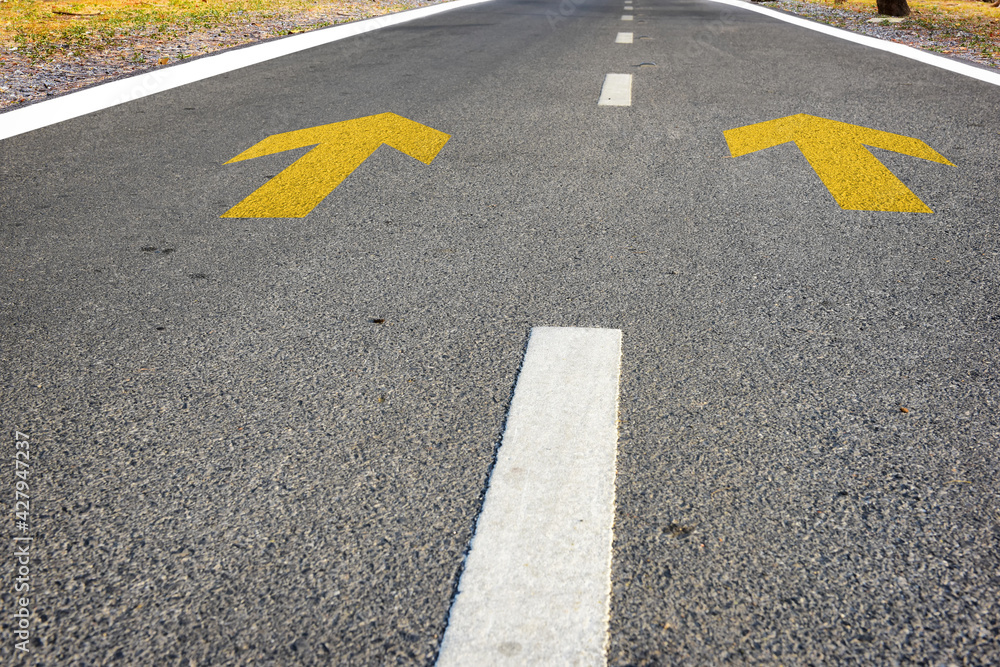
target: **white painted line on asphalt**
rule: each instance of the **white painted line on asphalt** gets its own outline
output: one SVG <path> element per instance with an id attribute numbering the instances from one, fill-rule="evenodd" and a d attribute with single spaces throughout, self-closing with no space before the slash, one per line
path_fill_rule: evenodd
<path id="1" fill-rule="evenodd" d="M 631 106 L 631 98 L 632 74 L 608 73 L 602 87 L 598 104 L 600 106 Z"/>
<path id="2" fill-rule="evenodd" d="M 624 44 L 633 44 L 633 32 L 619 32 L 616 38 L 615 43 Z"/>
<path id="3" fill-rule="evenodd" d="M 633 8 L 631 6 L 627 5 L 624 7 L 624 11 L 629 11 L 629 12 L 633 11 Z"/>
<path id="4" fill-rule="evenodd" d="M 740 0 L 710 0 L 719 3 L 763 14 L 778 20 L 852 42 L 898 55 L 959 74 L 1000 86 L 1000 73 L 952 60 L 908 46 L 858 34 L 791 15 L 782 13 Z"/>
<path id="5" fill-rule="evenodd" d="M 621 18 L 622 21 L 631 21 L 633 20 L 633 16 L 631 15 L 623 15 Z"/>
<path id="6" fill-rule="evenodd" d="M 108 83 L 0 114 L 0 140 L 104 109 L 136 99 L 311 48 L 376 30 L 491 0 L 454 0 L 454 1 L 331 27 L 225 52 Z"/>
<path id="7" fill-rule="evenodd" d="M 538 327 L 532 330 L 507 419 L 506 427 L 438 657 L 437 667 L 480 665 L 606 665 L 617 438 L 617 408 L 622 332 L 610 329 Z"/>

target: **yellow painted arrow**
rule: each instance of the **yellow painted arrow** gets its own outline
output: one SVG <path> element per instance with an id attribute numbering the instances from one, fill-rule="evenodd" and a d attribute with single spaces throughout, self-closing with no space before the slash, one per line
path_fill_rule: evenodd
<path id="1" fill-rule="evenodd" d="M 951 162 L 921 140 L 805 114 L 797 114 L 730 130 L 723 132 L 733 157 L 738 157 L 784 143 L 794 142 L 842 209 L 853 210 L 909 212 L 933 212 L 864 146 L 879 148 L 952 166 Z"/>
<path id="2" fill-rule="evenodd" d="M 392 113 L 383 113 L 357 119 L 272 135 L 231 159 L 226 164 L 310 146 L 316 146 L 220 217 L 227 218 L 304 217 L 311 211 L 380 146 L 386 144 L 429 165 L 449 139 L 449 135 Z"/>

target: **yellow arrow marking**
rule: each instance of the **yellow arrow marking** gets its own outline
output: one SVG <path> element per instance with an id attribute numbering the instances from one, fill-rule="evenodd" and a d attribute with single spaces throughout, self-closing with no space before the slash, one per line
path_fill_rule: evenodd
<path id="1" fill-rule="evenodd" d="M 952 166 L 953 164 L 921 140 L 805 114 L 798 114 L 729 130 L 724 133 L 733 157 L 738 157 L 784 143 L 794 142 L 842 209 L 855 210 L 933 213 L 930 209 L 864 147 L 871 146 Z"/>
<path id="2" fill-rule="evenodd" d="M 449 139 L 449 135 L 392 113 L 383 113 L 366 117 L 274 135 L 263 140 L 225 163 L 229 164 L 245 160 L 309 146 L 316 146 L 224 214 L 222 218 L 251 218 L 304 217 L 311 211 L 380 146 L 386 144 L 429 165 Z"/>

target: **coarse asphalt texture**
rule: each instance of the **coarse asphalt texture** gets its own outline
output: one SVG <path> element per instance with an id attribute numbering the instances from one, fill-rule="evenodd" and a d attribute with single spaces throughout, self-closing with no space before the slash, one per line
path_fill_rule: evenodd
<path id="1" fill-rule="evenodd" d="M 30 436 L 31 653 L 14 655 L 14 557 L 0 571 L 2 658 L 24 664 L 432 664 L 435 658 L 531 326 L 601 326 L 623 330 L 609 665 L 1000 663 L 1000 431 L 997 420 L 1000 307 L 1000 137 L 994 124 L 1000 87 L 705 0 L 635 0 L 635 20 L 625 23 L 619 1 L 494 0 L 269 61 L 0 142 L 0 216 L 4 469 L 0 483 L 13 539 L 15 430 Z M 219 217 L 307 149 L 223 165 L 266 136 L 390 111 L 452 135 L 430 166 L 382 146 L 304 219 L 225 219 Z M 842 211 L 793 143 L 732 159 L 722 132 L 799 112 L 919 138 L 957 166 L 871 149 L 934 213 Z M 597 106 L 606 73 L 633 73 L 632 106 Z M 614 43 L 622 30 L 634 31 L 633 45 Z"/>

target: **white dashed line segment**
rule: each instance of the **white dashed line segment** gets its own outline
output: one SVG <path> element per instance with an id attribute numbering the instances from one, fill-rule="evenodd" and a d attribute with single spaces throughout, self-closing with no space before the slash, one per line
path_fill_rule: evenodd
<path id="1" fill-rule="evenodd" d="M 631 106 L 631 98 L 632 78 L 632 74 L 610 73 L 606 75 L 598 103 L 599 106 Z"/>
<path id="2" fill-rule="evenodd" d="M 500 448 L 437 661 L 438 667 L 477 665 L 605 665 L 608 636 L 611 556 L 617 438 L 617 408 L 622 336 L 620 330 L 542 327 L 533 329 L 516 386 Z"/>
<path id="3" fill-rule="evenodd" d="M 615 43 L 622 44 L 633 44 L 633 32 L 619 32 L 616 38 Z"/>
<path id="4" fill-rule="evenodd" d="M 631 21 L 633 20 L 633 16 L 631 15 L 622 15 L 621 20 L 624 21 Z"/>

